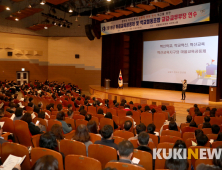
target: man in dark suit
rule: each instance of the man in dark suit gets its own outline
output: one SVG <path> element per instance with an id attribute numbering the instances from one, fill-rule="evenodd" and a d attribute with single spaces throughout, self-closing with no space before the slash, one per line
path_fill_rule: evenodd
<path id="1" fill-rule="evenodd" d="M 117 154 L 119 155 L 119 159 L 118 161 L 116 160 L 109 161 L 112 162 L 119 162 L 131 164 L 137 165 L 142 167 L 142 165 L 138 164 L 134 164 L 131 160 L 133 155 L 134 147 L 133 145 L 130 141 L 124 140 L 118 144 L 119 151 L 118 149 Z"/>
<path id="2" fill-rule="evenodd" d="M 149 141 L 149 134 L 144 131 L 142 132 L 138 135 L 138 143 L 139 147 L 136 149 L 148 152 L 152 154 L 152 150 L 147 146 Z"/>

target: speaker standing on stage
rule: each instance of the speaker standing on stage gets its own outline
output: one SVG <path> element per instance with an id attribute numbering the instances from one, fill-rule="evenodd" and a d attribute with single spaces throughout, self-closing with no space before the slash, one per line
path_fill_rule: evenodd
<path id="1" fill-rule="evenodd" d="M 182 87 L 182 99 L 180 100 L 185 100 L 186 95 L 185 94 L 187 87 L 187 80 L 185 78 L 183 82 L 183 80 L 181 81 L 183 86 Z"/>

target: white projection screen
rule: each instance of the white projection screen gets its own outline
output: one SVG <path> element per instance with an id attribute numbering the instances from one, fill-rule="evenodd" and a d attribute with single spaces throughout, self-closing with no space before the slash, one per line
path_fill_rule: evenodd
<path id="1" fill-rule="evenodd" d="M 181 80 L 186 79 L 188 84 L 201 85 L 212 86 L 216 86 L 217 81 L 217 69 L 218 47 L 218 36 L 208 36 L 204 37 L 187 38 L 179 39 L 174 39 L 151 41 L 143 41 L 143 81 L 161 82 L 174 83 L 181 83 Z"/>

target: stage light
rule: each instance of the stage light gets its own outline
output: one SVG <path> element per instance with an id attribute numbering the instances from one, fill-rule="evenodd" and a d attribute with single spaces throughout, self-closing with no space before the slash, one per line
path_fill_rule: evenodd
<path id="1" fill-rule="evenodd" d="M 77 23 L 78 19 L 77 16 L 75 20 Z"/>
<path id="2" fill-rule="evenodd" d="M 15 21 L 19 21 L 19 19 L 17 18 L 15 18 Z"/>
<path id="3" fill-rule="evenodd" d="M 10 7 L 6 7 L 6 10 L 10 10 Z"/>
<path id="4" fill-rule="evenodd" d="M 71 7 L 69 10 L 69 13 L 72 13 L 73 11 Z"/>
<path id="5" fill-rule="evenodd" d="M 107 0 L 109 2 L 112 0 Z"/>
<path id="6" fill-rule="evenodd" d="M 45 24 L 44 29 L 48 29 L 48 28 Z"/>
<path id="7" fill-rule="evenodd" d="M 46 1 L 47 0 L 43 0 L 39 3 L 42 5 L 45 5 Z"/>
<path id="8" fill-rule="evenodd" d="M 190 3 L 191 4 L 195 3 L 194 0 L 191 0 Z"/>

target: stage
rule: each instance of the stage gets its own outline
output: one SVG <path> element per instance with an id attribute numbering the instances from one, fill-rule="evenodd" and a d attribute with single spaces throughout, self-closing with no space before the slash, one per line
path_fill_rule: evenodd
<path id="1" fill-rule="evenodd" d="M 207 106 L 214 107 L 219 108 L 217 107 L 222 107 L 222 102 L 210 102 L 209 99 L 209 95 L 207 94 L 193 93 L 187 92 L 186 95 L 186 100 L 181 100 L 182 96 L 181 95 L 181 91 L 162 90 L 160 89 L 141 88 L 127 87 L 123 89 L 111 88 L 107 90 L 103 87 L 96 85 L 90 85 L 89 87 L 91 96 L 103 99 L 117 100 L 117 102 L 119 102 L 123 99 L 127 100 L 127 102 L 132 101 L 135 103 L 147 104 L 149 105 L 153 104 L 160 105 L 172 105 L 174 106 L 177 113 L 187 114 L 187 108 L 189 108 L 193 106 L 193 104 L 198 104 L 200 108 L 201 107 L 205 107 Z"/>

